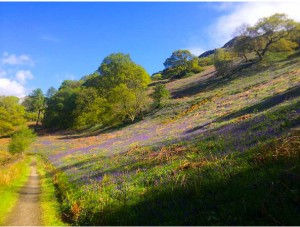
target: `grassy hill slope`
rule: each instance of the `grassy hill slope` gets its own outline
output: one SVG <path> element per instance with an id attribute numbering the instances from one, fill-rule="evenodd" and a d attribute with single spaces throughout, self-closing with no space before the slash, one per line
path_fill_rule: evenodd
<path id="1" fill-rule="evenodd" d="M 32 151 L 43 154 L 53 166 L 51 171 L 60 198 L 65 219 L 76 224 L 85 225 L 209 225 L 266 225 L 296 225 L 300 223 L 299 209 L 300 187 L 299 136 L 289 132 L 300 126 L 300 57 L 296 55 L 270 64 L 257 64 L 241 70 L 230 77 L 217 77 L 213 67 L 209 67 L 203 72 L 190 77 L 172 81 L 163 81 L 173 97 L 164 107 L 149 114 L 142 121 L 121 128 L 78 134 L 52 134 L 41 136 L 32 147 Z"/>

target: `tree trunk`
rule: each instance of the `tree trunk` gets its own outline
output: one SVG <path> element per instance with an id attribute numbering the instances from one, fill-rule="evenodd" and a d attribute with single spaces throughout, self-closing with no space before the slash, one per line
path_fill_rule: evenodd
<path id="1" fill-rule="evenodd" d="M 262 57 L 263 57 L 259 51 L 255 50 L 256 53 L 259 58 L 259 61 L 262 61 Z"/>
<path id="2" fill-rule="evenodd" d="M 248 59 L 245 53 L 245 51 L 243 51 L 243 57 L 244 57 L 247 62 L 248 60 Z"/>
<path id="3" fill-rule="evenodd" d="M 38 125 L 38 124 L 40 117 L 41 110 L 39 108 L 38 113 L 38 115 L 36 123 L 36 128 Z"/>
<path id="4" fill-rule="evenodd" d="M 267 51 L 269 47 L 273 42 L 272 40 L 269 40 L 265 46 L 261 54 L 261 56 L 265 56 L 264 55 Z"/>

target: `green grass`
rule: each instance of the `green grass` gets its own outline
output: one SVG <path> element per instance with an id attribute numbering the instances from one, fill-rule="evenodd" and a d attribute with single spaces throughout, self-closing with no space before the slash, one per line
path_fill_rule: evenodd
<path id="1" fill-rule="evenodd" d="M 120 176 L 105 175 L 101 183 L 97 182 L 81 187 L 71 186 L 62 172 L 56 171 L 56 186 L 59 192 L 64 207 L 64 211 L 73 223 L 77 225 L 246 225 L 298 225 L 300 220 L 298 204 L 300 193 L 300 157 L 299 136 L 288 136 L 259 145 L 243 153 L 239 152 L 224 156 L 213 155 L 208 151 L 221 145 L 218 140 L 203 142 L 195 147 L 190 147 L 171 162 L 166 163 L 163 157 L 154 160 L 156 166 L 150 170 L 131 176 L 125 170 Z M 169 154 L 179 148 L 174 147 L 166 148 Z M 212 155 L 202 155 L 203 149 Z"/>
<path id="2" fill-rule="evenodd" d="M 55 193 L 55 188 L 52 181 L 52 178 L 47 169 L 49 170 L 49 166 L 45 163 L 41 157 L 37 157 L 37 162 L 38 172 L 41 179 L 41 198 L 42 218 L 43 225 L 48 226 L 64 226 L 69 225 L 64 222 L 63 222 L 61 218 L 61 214 L 60 205 L 56 197 Z"/>
<path id="3" fill-rule="evenodd" d="M 25 184 L 28 178 L 29 172 L 29 165 L 30 157 L 24 157 L 11 164 L 7 164 L 0 168 L 0 175 L 1 179 L 0 188 L 1 199 L 0 202 L 0 224 L 3 224 L 8 215 L 16 203 L 18 199 L 18 192 L 21 187 Z"/>
<path id="4" fill-rule="evenodd" d="M 101 133 L 97 136 L 75 138 L 57 135 L 41 137 L 32 150 L 45 154 L 56 167 L 51 168 L 53 183 L 61 205 L 60 209 L 69 222 L 75 225 L 299 225 L 300 171 L 300 155 L 299 136 L 293 136 L 288 134 L 292 128 L 299 126 L 300 118 L 299 68 L 300 58 L 296 56 L 292 61 L 273 59 L 270 65 L 258 64 L 245 68 L 228 78 L 215 78 L 211 68 L 206 72 L 176 81 L 169 81 L 166 85 L 173 95 L 167 106 L 147 115 L 146 120 L 123 128 Z M 189 131 L 196 133 L 186 140 L 180 136 Z M 101 147 L 103 142 L 113 141 L 106 150 Z M 139 143 L 138 137 L 149 143 L 145 144 Z M 131 139 L 131 144 L 126 144 L 126 139 Z M 161 136 L 158 141 L 156 134 Z M 122 152 L 117 151 L 121 146 Z"/>

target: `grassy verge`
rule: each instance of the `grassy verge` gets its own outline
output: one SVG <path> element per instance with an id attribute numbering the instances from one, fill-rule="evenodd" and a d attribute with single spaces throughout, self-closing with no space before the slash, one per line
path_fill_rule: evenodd
<path id="1" fill-rule="evenodd" d="M 140 172 L 136 175 L 130 175 L 130 171 L 126 171 L 117 175 L 105 174 L 100 182 L 96 181 L 82 187 L 69 184 L 63 173 L 55 170 L 54 183 L 63 205 L 62 209 L 71 222 L 77 225 L 246 225 L 298 225 L 300 221 L 299 217 L 300 167 L 300 155 L 299 136 L 288 136 L 258 145 L 242 153 L 237 152 L 224 156 L 214 155 L 209 151 L 210 155 L 201 156 L 206 150 L 202 142 L 200 147 L 190 147 L 186 152 L 176 147 L 168 147 L 152 160 L 157 165 L 152 171 Z M 173 154 L 174 159 L 170 163 L 166 162 Z M 170 156 L 163 156 L 164 152 Z M 219 140 L 214 142 L 219 145 Z M 141 163 L 146 159 L 140 159 Z"/>
<path id="2" fill-rule="evenodd" d="M 4 223 L 5 219 L 12 209 L 17 201 L 18 197 L 18 191 L 26 182 L 28 177 L 29 171 L 29 164 L 30 158 L 26 156 L 24 157 L 17 156 L 15 157 L 9 157 L 11 163 L 9 163 L 1 167 L 0 168 L 0 192 L 1 196 L 0 205 L 0 224 Z"/>
<path id="3" fill-rule="evenodd" d="M 49 174 L 50 166 L 45 163 L 41 157 L 37 157 L 37 162 L 38 172 L 41 178 L 41 197 L 42 219 L 43 225 L 48 226 L 63 226 L 68 225 L 62 221 L 61 218 L 61 214 L 60 205 L 55 195 L 55 189 L 53 184 L 51 175 Z"/>

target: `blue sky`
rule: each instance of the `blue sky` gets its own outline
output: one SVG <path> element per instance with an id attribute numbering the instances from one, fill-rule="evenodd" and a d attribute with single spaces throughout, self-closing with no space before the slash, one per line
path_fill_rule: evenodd
<path id="1" fill-rule="evenodd" d="M 45 93 L 50 86 L 58 88 L 62 81 L 68 79 L 79 79 L 83 76 L 92 73 L 97 69 L 104 57 L 112 53 L 121 52 L 130 54 L 133 61 L 143 66 L 150 75 L 162 69 L 164 60 L 174 51 L 180 49 L 188 49 L 193 53 L 198 55 L 207 50 L 221 46 L 230 39 L 235 28 L 243 22 L 254 23 L 260 18 L 278 12 L 285 12 L 292 18 L 299 21 L 299 3 L 295 1 L 291 2 L 272 2 L 179 2 L 88 2 L 0 2 L 0 95 L 15 95 L 21 97 L 28 94 L 32 89 L 41 88 Z"/>

